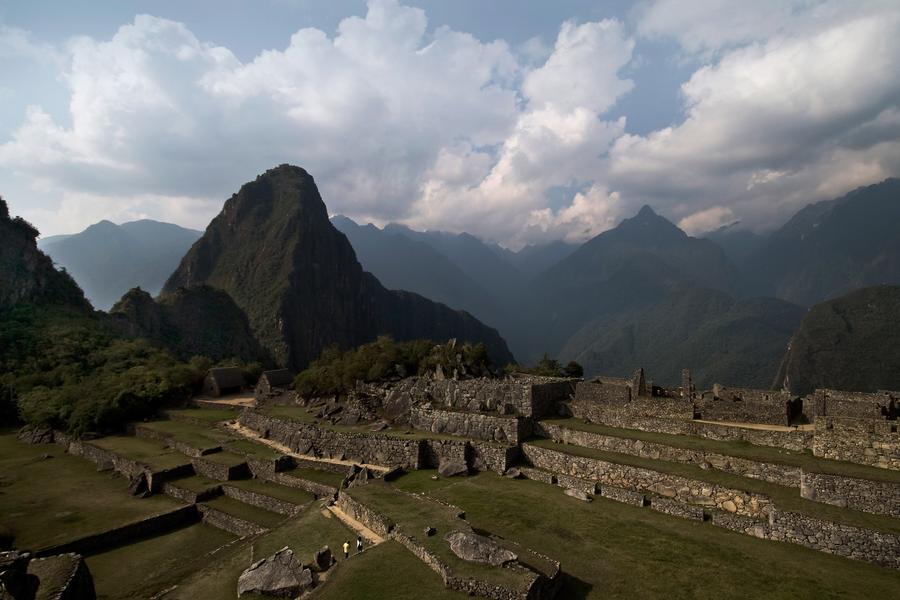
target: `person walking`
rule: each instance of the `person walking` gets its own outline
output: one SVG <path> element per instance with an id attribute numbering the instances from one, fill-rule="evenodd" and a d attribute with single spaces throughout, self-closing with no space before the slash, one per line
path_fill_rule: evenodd
<path id="1" fill-rule="evenodd" d="M 357 553 L 358 553 L 362 552 L 363 548 L 363 544 L 361 536 L 358 536 L 356 543 L 356 549 Z"/>
<path id="2" fill-rule="evenodd" d="M 349 541 L 345 541 L 343 544 L 343 551 L 345 560 L 349 558 L 349 547 L 350 549 Z"/>

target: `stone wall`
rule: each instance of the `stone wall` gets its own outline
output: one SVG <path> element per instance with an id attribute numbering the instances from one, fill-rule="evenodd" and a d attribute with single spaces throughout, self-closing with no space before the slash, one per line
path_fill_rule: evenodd
<path id="1" fill-rule="evenodd" d="M 198 521 L 200 517 L 195 506 L 191 505 L 172 510 L 112 529 L 100 533 L 94 534 L 56 546 L 45 548 L 37 552 L 36 556 L 49 556 L 64 553 L 76 553 L 84 555 L 99 553 L 111 548 L 134 542 L 139 540 L 171 531 Z"/>
<path id="2" fill-rule="evenodd" d="M 828 389 L 816 389 L 814 393 L 815 405 L 815 411 L 814 416 L 828 416 L 873 419 L 883 419 L 887 416 L 896 414 L 899 396 L 895 400 L 889 392 L 870 393 L 841 391 Z"/>
<path id="3" fill-rule="evenodd" d="M 758 518 L 765 516 L 771 507 L 771 501 L 767 496 L 724 487 L 714 484 L 659 472 L 648 469 L 608 462 L 599 459 L 576 456 L 555 450 L 527 444 L 522 449 L 524 457 L 533 466 L 559 474 L 570 475 L 599 483 L 601 487 L 608 485 L 640 492 L 650 492 L 660 496 L 676 499 L 681 502 L 714 508 Z"/>
<path id="4" fill-rule="evenodd" d="M 275 513 L 290 516 L 296 514 L 301 510 L 301 506 L 266 495 L 225 484 L 221 488 L 224 495 L 249 505 L 255 506 Z"/>
<path id="5" fill-rule="evenodd" d="M 501 443 L 517 444 L 530 434 L 530 423 L 523 418 L 495 416 L 469 412 L 444 410 L 421 407 L 412 407 L 409 412 L 410 424 L 414 429 L 432 433 L 453 435 L 457 436 Z"/>
<path id="6" fill-rule="evenodd" d="M 895 517 L 900 517 L 900 484 L 839 476 L 828 474 L 803 472 L 801 476 L 801 496 L 810 500 L 832 504 L 856 510 Z"/>
<path id="7" fill-rule="evenodd" d="M 333 497 L 337 494 L 338 488 L 316 482 L 282 473 L 277 472 L 275 473 L 254 473 L 254 476 L 264 480 L 279 484 L 284 486 L 307 491 L 318 497 Z"/>
<path id="8" fill-rule="evenodd" d="M 268 531 L 266 528 L 219 510 L 213 508 L 207 505 L 200 504 L 196 507 L 201 512 L 203 522 L 212 526 L 228 532 L 240 537 L 259 535 Z"/>
<path id="9" fill-rule="evenodd" d="M 609 485 L 599 485 L 599 495 L 604 498 L 640 507 L 645 506 L 647 501 L 645 494 L 633 490 L 629 490 Z"/>
<path id="10" fill-rule="evenodd" d="M 793 397 L 787 392 L 741 388 L 721 388 L 718 397 L 703 397 L 694 400 L 695 417 L 699 419 L 740 423 L 750 423 L 780 425 L 787 426 L 790 422 L 790 411 Z"/>
<path id="11" fill-rule="evenodd" d="M 352 498 L 346 491 L 341 491 L 336 502 L 337 507 L 349 516 L 363 524 L 377 534 L 383 537 L 388 537 L 395 528 L 395 524 L 392 520 Z"/>
<path id="12" fill-rule="evenodd" d="M 571 413 L 576 417 L 592 422 L 620 428 L 679 435 L 689 435 L 723 441 L 743 440 L 756 445 L 779 447 L 791 450 L 800 451 L 812 447 L 813 431 L 796 429 L 772 431 L 706 423 L 692 421 L 640 416 L 603 409 L 592 403 L 573 402 L 568 405 Z"/>
<path id="13" fill-rule="evenodd" d="M 595 381 L 586 381 L 576 384 L 574 395 L 574 401 L 582 403 L 592 403 L 600 405 L 615 404 L 624 404 L 631 400 L 631 389 L 623 379 L 621 383 L 615 382 L 606 382 L 594 380 Z"/>
<path id="14" fill-rule="evenodd" d="M 153 470 L 149 465 L 120 455 L 87 442 L 63 438 L 62 443 L 70 454 L 82 457 L 97 465 L 98 470 L 111 470 L 133 480 L 144 476 L 146 480 L 148 490 L 154 493 L 161 491 L 163 484 L 167 481 L 192 474 L 193 468 L 189 462 L 169 469 Z"/>
<path id="15" fill-rule="evenodd" d="M 504 446 L 488 442 L 470 441 L 468 444 L 471 450 L 471 462 L 469 466 L 474 469 L 480 471 L 484 471 L 489 470 L 501 474 L 516 463 L 520 455 L 520 451 L 518 446 Z"/>
<path id="16" fill-rule="evenodd" d="M 194 457 L 192 461 L 193 468 L 196 473 L 208 478 L 220 481 L 228 481 L 247 477 L 250 473 L 249 468 L 246 462 L 235 465 L 229 465 L 202 457 Z"/>
<path id="17" fill-rule="evenodd" d="M 898 422 L 893 421 L 837 417 L 815 417 L 815 434 L 812 446 L 814 456 L 837 460 L 841 460 L 895 470 L 900 470 L 900 433 L 898 433 Z"/>
<path id="18" fill-rule="evenodd" d="M 691 504 L 687 504 L 662 497 L 652 497 L 649 501 L 648 506 L 655 511 L 691 520 L 704 521 L 704 510 L 702 506 Z"/>
<path id="19" fill-rule="evenodd" d="M 464 440 L 427 439 L 423 440 L 420 458 L 420 465 L 424 468 L 438 468 L 442 463 L 449 462 L 459 462 L 467 465 L 471 465 L 471 451 L 468 443 Z"/>
<path id="20" fill-rule="evenodd" d="M 596 494 L 597 483 L 592 480 L 588 480 L 573 476 L 561 473 L 557 473 L 555 477 L 557 485 L 565 489 L 573 489 L 592 495 Z"/>
<path id="21" fill-rule="evenodd" d="M 134 427 L 134 433 L 136 437 L 151 439 L 162 442 L 167 447 L 175 450 L 190 457 L 197 457 L 221 451 L 221 446 L 197 447 L 177 439 L 173 436 L 159 431 L 153 428 L 139 424 Z"/>
<path id="22" fill-rule="evenodd" d="M 667 445 L 582 431 L 544 422 L 536 424 L 536 433 L 558 442 L 607 451 L 653 459 L 697 465 L 706 468 L 711 468 L 747 477 L 790 487 L 798 487 L 800 483 L 800 468 L 772 463 L 761 462 L 697 450 L 685 449 Z"/>

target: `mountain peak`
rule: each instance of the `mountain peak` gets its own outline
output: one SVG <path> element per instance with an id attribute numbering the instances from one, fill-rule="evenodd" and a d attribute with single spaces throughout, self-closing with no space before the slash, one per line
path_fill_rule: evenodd
<path id="1" fill-rule="evenodd" d="M 656 217 L 659 215 L 648 205 L 645 203 L 637 214 L 637 216 L 642 217 Z"/>

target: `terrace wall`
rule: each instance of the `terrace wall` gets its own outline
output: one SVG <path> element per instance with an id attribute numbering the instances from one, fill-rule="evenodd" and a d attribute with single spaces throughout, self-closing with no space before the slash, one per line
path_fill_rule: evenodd
<path id="1" fill-rule="evenodd" d="M 887 392 L 870 393 L 841 391 L 828 389 L 816 389 L 814 393 L 814 416 L 826 416 L 871 419 L 883 419 L 887 416 L 896 414 L 898 402 Z"/>
<path id="2" fill-rule="evenodd" d="M 410 424 L 414 429 L 440 434 L 446 434 L 481 440 L 503 443 L 517 444 L 530 434 L 530 422 L 520 417 L 501 417 L 469 412 L 443 410 L 417 407 L 412 407 L 409 412 Z"/>
<path id="3" fill-rule="evenodd" d="M 812 446 L 814 456 L 837 460 L 841 460 L 895 470 L 900 470 L 900 435 L 897 422 L 893 421 L 826 416 L 815 418 L 815 435 Z"/>
<path id="4" fill-rule="evenodd" d="M 790 409 L 793 398 L 789 393 L 783 392 L 742 388 L 730 388 L 720 391 L 720 397 L 716 398 L 710 397 L 694 399 L 694 410 L 696 418 L 707 420 L 741 423 L 750 423 L 780 425 L 787 426 L 790 421 Z"/>
<path id="5" fill-rule="evenodd" d="M 900 484 L 845 477 L 828 474 L 803 472 L 801 476 L 801 495 L 807 499 L 836 505 L 866 512 L 896 517 L 900 517 Z"/>

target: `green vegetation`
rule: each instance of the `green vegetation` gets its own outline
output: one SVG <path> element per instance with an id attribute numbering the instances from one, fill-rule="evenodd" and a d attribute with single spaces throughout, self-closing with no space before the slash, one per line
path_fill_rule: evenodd
<path id="1" fill-rule="evenodd" d="M 223 484 L 244 490 L 261 494 L 297 505 L 303 505 L 316 499 L 314 495 L 304 490 L 284 486 L 274 483 L 259 479 L 240 480 L 230 481 Z"/>
<path id="2" fill-rule="evenodd" d="M 508 372 L 515 372 L 548 377 L 564 377 L 579 378 L 584 376 L 584 370 L 582 365 L 575 361 L 570 361 L 564 366 L 557 360 L 550 357 L 545 353 L 540 361 L 534 367 L 525 367 L 518 365 L 508 365 L 505 370 Z"/>
<path id="3" fill-rule="evenodd" d="M 226 446 L 227 450 L 233 453 L 262 460 L 273 460 L 283 455 L 283 453 L 277 451 L 269 446 L 246 439 L 235 439 L 228 442 Z"/>
<path id="4" fill-rule="evenodd" d="M 230 434 L 214 427 L 204 427 L 180 421 L 165 420 L 142 423 L 141 427 L 154 431 L 164 436 L 184 443 L 199 450 L 204 450 L 218 447 L 234 439 Z"/>
<path id="5" fill-rule="evenodd" d="M 336 345 L 327 349 L 301 373 L 295 378 L 295 389 L 300 396 L 307 398 L 338 395 L 350 390 L 358 381 L 373 382 L 432 372 L 440 365 L 445 373 L 452 373 L 454 369 L 464 369 L 467 374 L 478 376 L 490 374 L 490 362 L 484 344 L 445 344 L 437 345 L 427 340 L 416 340 L 399 343 L 384 335 L 373 342 L 364 344 L 353 350 L 342 351 Z"/>
<path id="6" fill-rule="evenodd" d="M 344 475 L 331 471 L 307 468 L 296 468 L 284 472 L 285 475 L 307 480 L 313 482 L 338 488 L 343 480 Z"/>
<path id="7" fill-rule="evenodd" d="M 691 436 L 660 433 L 616 428 L 588 422 L 575 418 L 549 419 L 543 422 L 575 430 L 622 438 L 639 440 L 667 445 L 680 448 L 716 453 L 751 460 L 789 465 L 799 467 L 806 471 L 831 474 L 900 484 L 900 472 L 847 462 L 819 458 L 812 455 L 810 451 L 798 452 L 780 448 L 752 444 L 743 440 L 721 441 Z"/>
<path id="8" fill-rule="evenodd" d="M 183 454 L 168 448 L 158 441 L 149 439 L 130 436 L 108 436 L 84 443 L 104 449 L 124 457 L 147 465 L 154 470 L 164 470 L 190 463 L 191 459 Z"/>
<path id="9" fill-rule="evenodd" d="M 723 598 L 820 599 L 893 597 L 900 582 L 899 572 L 861 562 L 843 559 L 793 545 L 760 540 L 699 523 L 600 498 L 588 504 L 564 495 L 558 487 L 527 480 L 511 480 L 486 472 L 473 477 L 430 479 L 434 471 L 417 471 L 401 477 L 394 485 L 409 491 L 422 492 L 463 508 L 472 526 L 502 536 L 561 561 L 565 579 L 560 598 L 624 598 L 717 599 Z"/>
<path id="10" fill-rule="evenodd" d="M 285 516 L 235 500 L 225 496 L 220 496 L 209 500 L 203 501 L 202 504 L 233 516 L 269 529 L 278 525 L 286 519 Z"/>
<path id="11" fill-rule="evenodd" d="M 201 408 L 174 409 L 165 412 L 172 420 L 177 420 L 180 418 L 203 421 L 212 424 L 224 421 L 228 421 L 236 419 L 241 414 L 237 410 L 222 408 L 210 408 L 205 407 Z"/>
<path id="12" fill-rule="evenodd" d="M 571 445 L 558 444 L 549 440 L 537 440 L 527 443 L 572 455 L 597 459 L 613 463 L 649 469 L 659 472 L 680 476 L 749 492 L 766 495 L 771 498 L 779 509 L 804 513 L 810 516 L 843 524 L 900 534 L 900 520 L 889 517 L 851 510 L 809 500 L 802 498 L 797 488 L 791 488 L 712 469 L 702 469 L 698 466 L 651 459 Z"/>
<path id="13" fill-rule="evenodd" d="M 328 582 L 316 596 L 317 600 L 345 600 L 404 599 L 413 600 L 421 598 L 432 600 L 460 600 L 469 596 L 445 588 L 439 575 L 433 571 L 396 541 L 388 541 L 368 549 L 361 554 L 352 556 L 350 560 L 341 562 L 329 576 Z"/>
<path id="14" fill-rule="evenodd" d="M 95 555 L 87 557 L 86 561 L 94 579 L 98 600 L 114 600 L 136 598 L 148 598 L 203 567 L 214 558 L 210 553 L 234 540 L 233 535 L 208 525 L 199 523 L 172 532 L 142 540 Z M 140 575 L 133 577 L 122 577 L 123 566 L 127 566 L 127 571 Z"/>
<path id="15" fill-rule="evenodd" d="M 0 434 L 0 530 L 6 531 L 16 548 L 36 550 L 68 542 L 180 507 L 181 503 L 164 496 L 157 496 L 141 499 L 130 496 L 126 479 L 98 471 L 91 462 L 65 453 L 61 447 L 53 445 L 30 445 L 17 442 L 14 434 Z"/>

